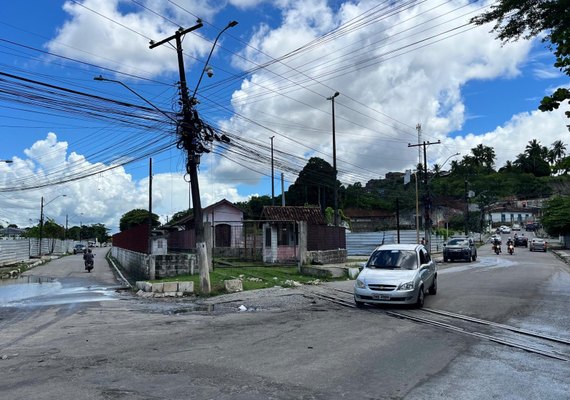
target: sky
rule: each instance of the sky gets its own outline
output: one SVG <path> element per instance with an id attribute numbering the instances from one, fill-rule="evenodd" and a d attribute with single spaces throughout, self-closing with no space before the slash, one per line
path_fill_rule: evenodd
<path id="1" fill-rule="evenodd" d="M 116 234 L 121 216 L 134 208 L 149 209 L 149 174 L 152 167 L 152 210 L 164 221 L 190 206 L 185 154 L 176 144 L 176 114 L 180 109 L 180 75 L 174 41 L 149 49 L 150 40 L 156 43 L 202 21 L 203 26 L 183 36 L 184 69 L 190 97 L 196 92 L 197 109 L 201 120 L 231 141 L 203 142 L 208 151 L 200 157 L 199 180 L 202 207 L 224 199 L 237 203 L 257 195 L 271 195 L 271 150 L 273 146 L 275 196 L 292 183 L 311 157 L 320 157 L 333 165 L 332 100 L 334 94 L 336 157 L 339 181 L 346 185 L 382 178 L 387 172 L 408 170 L 418 164 L 418 148 L 409 145 L 425 141 L 442 143 L 427 147 L 428 167 L 438 164 L 445 169 L 480 143 L 495 148 L 497 168 L 514 159 L 532 138 L 549 147 L 556 139 L 568 143 L 566 108 L 547 113 L 536 110 L 542 98 L 558 87 L 568 86 L 568 77 L 553 67 L 554 57 L 539 39 L 504 44 L 495 39 L 490 26 L 474 27 L 468 20 L 489 8 L 490 1 L 448 0 L 367 1 L 317 0 L 232 0 L 211 2 L 204 0 L 56 0 L 5 3 L 0 18 L 0 159 L 13 163 L 0 162 L 0 225 L 36 226 L 43 198 L 45 217 L 67 226 L 102 223 Z M 206 66 L 212 66 L 214 75 L 198 81 Z M 239 24 L 223 30 L 234 20 Z M 99 76 L 112 81 L 93 80 Z"/>

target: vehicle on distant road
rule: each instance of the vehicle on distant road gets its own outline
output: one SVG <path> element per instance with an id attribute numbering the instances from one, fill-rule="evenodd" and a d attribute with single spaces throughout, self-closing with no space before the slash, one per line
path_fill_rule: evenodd
<path id="1" fill-rule="evenodd" d="M 530 222 L 525 225 L 525 229 L 526 231 L 530 231 L 534 232 L 534 231 L 538 230 L 539 226 L 539 224 L 535 222 Z"/>
<path id="2" fill-rule="evenodd" d="M 471 237 L 462 237 L 460 238 L 453 238 L 448 241 L 444 246 L 443 251 L 443 258 L 444 262 L 455 260 L 464 260 L 470 262 L 476 260 L 477 256 L 477 250 L 474 242 Z"/>
<path id="3" fill-rule="evenodd" d="M 424 246 L 420 244 L 388 244 L 377 247 L 372 254 L 355 281 L 354 290 L 354 300 L 357 307 L 363 307 L 365 303 L 378 304 L 405 304 L 414 305 L 419 308 L 423 307 L 426 292 L 432 295 L 437 294 L 437 267 Z"/>
<path id="4" fill-rule="evenodd" d="M 547 250 L 547 243 L 544 239 L 540 238 L 534 238 L 530 241 L 529 246 L 529 250 L 532 251 L 542 251 L 546 252 Z"/>
<path id="5" fill-rule="evenodd" d="M 516 223 L 512 225 L 512 231 L 520 231 L 521 229 L 521 228 L 520 224 L 516 224 Z"/>
<path id="6" fill-rule="evenodd" d="M 500 227 L 500 230 L 502 234 L 507 234 L 511 233 L 511 228 L 507 226 L 504 226 L 504 225 Z"/>
<path id="7" fill-rule="evenodd" d="M 82 244 L 77 244 L 74 246 L 73 253 L 73 254 L 84 253 L 85 249 L 86 251 L 86 246 Z"/>

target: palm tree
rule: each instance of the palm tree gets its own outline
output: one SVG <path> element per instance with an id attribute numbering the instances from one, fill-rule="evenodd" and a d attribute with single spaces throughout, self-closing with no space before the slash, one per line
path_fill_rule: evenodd
<path id="1" fill-rule="evenodd" d="M 564 157 L 566 153 L 566 145 L 560 140 L 558 140 L 553 143 L 551 148 L 550 151 L 554 159 L 553 161 L 557 161 Z"/>
<path id="2" fill-rule="evenodd" d="M 470 149 L 473 155 L 473 161 L 476 166 L 481 166 L 485 168 L 489 172 L 492 170 L 496 156 L 493 148 L 482 144 L 478 144 L 475 148 Z"/>

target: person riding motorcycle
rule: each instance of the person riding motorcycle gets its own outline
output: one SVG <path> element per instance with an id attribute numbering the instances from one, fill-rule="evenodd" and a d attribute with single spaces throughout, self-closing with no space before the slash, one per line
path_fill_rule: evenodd
<path id="1" fill-rule="evenodd" d="M 514 241 L 509 237 L 507 240 L 507 250 L 510 252 L 514 252 Z"/>
<path id="2" fill-rule="evenodd" d="M 501 252 L 501 242 L 499 238 L 494 238 L 493 241 L 493 250 L 499 249 L 498 250 L 497 254 Z"/>
<path id="3" fill-rule="evenodd" d="M 88 249 L 86 253 L 84 253 L 83 257 L 85 266 L 85 270 L 90 270 L 89 265 L 92 269 L 93 268 L 94 262 L 94 255 L 91 250 L 92 249 Z"/>

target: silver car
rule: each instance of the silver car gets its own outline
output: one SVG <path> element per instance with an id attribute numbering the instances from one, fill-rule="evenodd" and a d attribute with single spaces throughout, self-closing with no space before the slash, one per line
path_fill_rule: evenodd
<path id="1" fill-rule="evenodd" d="M 380 246 L 376 248 L 355 281 L 354 290 L 354 300 L 357 307 L 362 307 L 364 303 L 383 304 L 410 304 L 415 305 L 419 308 L 423 307 L 426 291 L 433 295 L 437 294 L 437 266 L 423 245 L 415 244 L 391 244 Z"/>
<path id="2" fill-rule="evenodd" d="M 532 251 L 542 251 L 546 252 L 547 250 L 547 243 L 544 239 L 540 238 L 534 238 L 530 241 L 529 246 L 529 250 Z"/>

